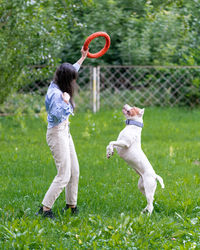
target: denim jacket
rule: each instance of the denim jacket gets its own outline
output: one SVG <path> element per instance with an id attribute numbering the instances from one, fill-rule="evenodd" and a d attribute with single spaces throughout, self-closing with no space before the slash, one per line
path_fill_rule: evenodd
<path id="1" fill-rule="evenodd" d="M 67 120 L 69 115 L 72 114 L 73 116 L 73 108 L 70 102 L 68 104 L 64 102 L 63 98 L 62 97 L 62 92 L 59 88 L 57 84 L 56 84 L 52 81 L 47 91 L 47 93 L 45 97 L 45 105 L 47 113 L 48 129 L 53 127 L 66 120 Z M 80 64 L 76 63 L 72 66 L 74 66 L 77 72 L 80 68 Z"/>

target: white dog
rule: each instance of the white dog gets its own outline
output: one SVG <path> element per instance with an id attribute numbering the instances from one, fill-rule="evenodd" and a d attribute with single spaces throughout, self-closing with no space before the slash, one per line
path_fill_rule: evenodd
<path id="1" fill-rule="evenodd" d="M 163 179 L 160 176 L 156 174 L 154 170 L 143 151 L 141 147 L 141 133 L 143 125 L 143 119 L 144 109 L 140 109 L 136 107 L 130 107 L 127 103 L 123 108 L 122 112 L 123 112 L 126 118 L 126 126 L 120 133 L 116 141 L 111 141 L 107 147 L 107 158 L 110 158 L 114 152 L 114 148 L 116 148 L 119 155 L 122 158 L 137 172 L 140 176 L 138 183 L 138 187 L 140 191 L 144 194 L 147 200 L 147 204 L 146 208 L 142 212 L 148 211 L 151 214 L 153 210 L 153 205 L 154 195 L 157 185 L 157 181 L 158 179 L 163 189 L 164 187 Z"/>

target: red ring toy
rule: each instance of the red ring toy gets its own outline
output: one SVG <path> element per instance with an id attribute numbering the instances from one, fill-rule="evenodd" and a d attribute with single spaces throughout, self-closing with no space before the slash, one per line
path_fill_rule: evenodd
<path id="1" fill-rule="evenodd" d="M 94 54 L 93 54 L 89 52 L 87 53 L 87 57 L 92 58 L 97 58 L 102 56 L 106 53 L 110 46 L 110 36 L 105 32 L 98 32 L 91 34 L 85 41 L 83 46 L 84 50 L 87 50 L 89 45 L 91 41 L 97 37 L 102 36 L 105 38 L 106 42 L 104 48 L 98 52 Z"/>

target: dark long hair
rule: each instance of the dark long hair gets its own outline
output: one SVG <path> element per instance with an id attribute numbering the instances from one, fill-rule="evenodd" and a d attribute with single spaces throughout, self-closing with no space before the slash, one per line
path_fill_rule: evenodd
<path id="1" fill-rule="evenodd" d="M 70 96 L 70 102 L 74 109 L 75 104 L 74 103 L 74 95 L 76 88 L 77 90 L 76 80 L 78 76 L 78 74 L 76 70 L 72 64 L 68 63 L 62 63 L 57 69 L 54 75 L 54 81 L 58 86 L 62 92 L 67 92 Z"/>

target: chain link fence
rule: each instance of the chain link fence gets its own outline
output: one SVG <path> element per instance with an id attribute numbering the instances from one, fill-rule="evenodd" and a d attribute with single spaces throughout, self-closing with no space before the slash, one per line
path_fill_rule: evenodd
<path id="1" fill-rule="evenodd" d="M 110 108 L 122 106 L 123 104 L 128 103 L 131 105 L 136 105 L 144 107 L 149 106 L 196 106 L 200 104 L 200 67 L 170 67 L 158 66 L 154 67 L 148 66 L 100 66 L 96 67 L 83 67 L 80 72 L 78 83 L 80 87 L 78 99 L 80 98 L 79 102 L 82 107 L 92 108 L 94 112 L 95 112 L 101 108 Z"/>
<path id="2" fill-rule="evenodd" d="M 79 77 L 77 81 L 79 88 L 75 99 L 77 108 L 79 110 L 84 110 L 91 109 L 95 112 L 102 108 L 118 108 L 127 103 L 131 105 L 135 105 L 140 107 L 153 106 L 189 106 L 191 107 L 200 105 L 200 66 L 192 67 L 186 66 L 188 67 L 146 66 L 100 66 L 96 67 L 88 66 L 82 66 L 79 72 Z M 40 82 L 24 87 L 20 92 L 36 92 L 43 97 L 46 92 L 48 86 Z"/>

